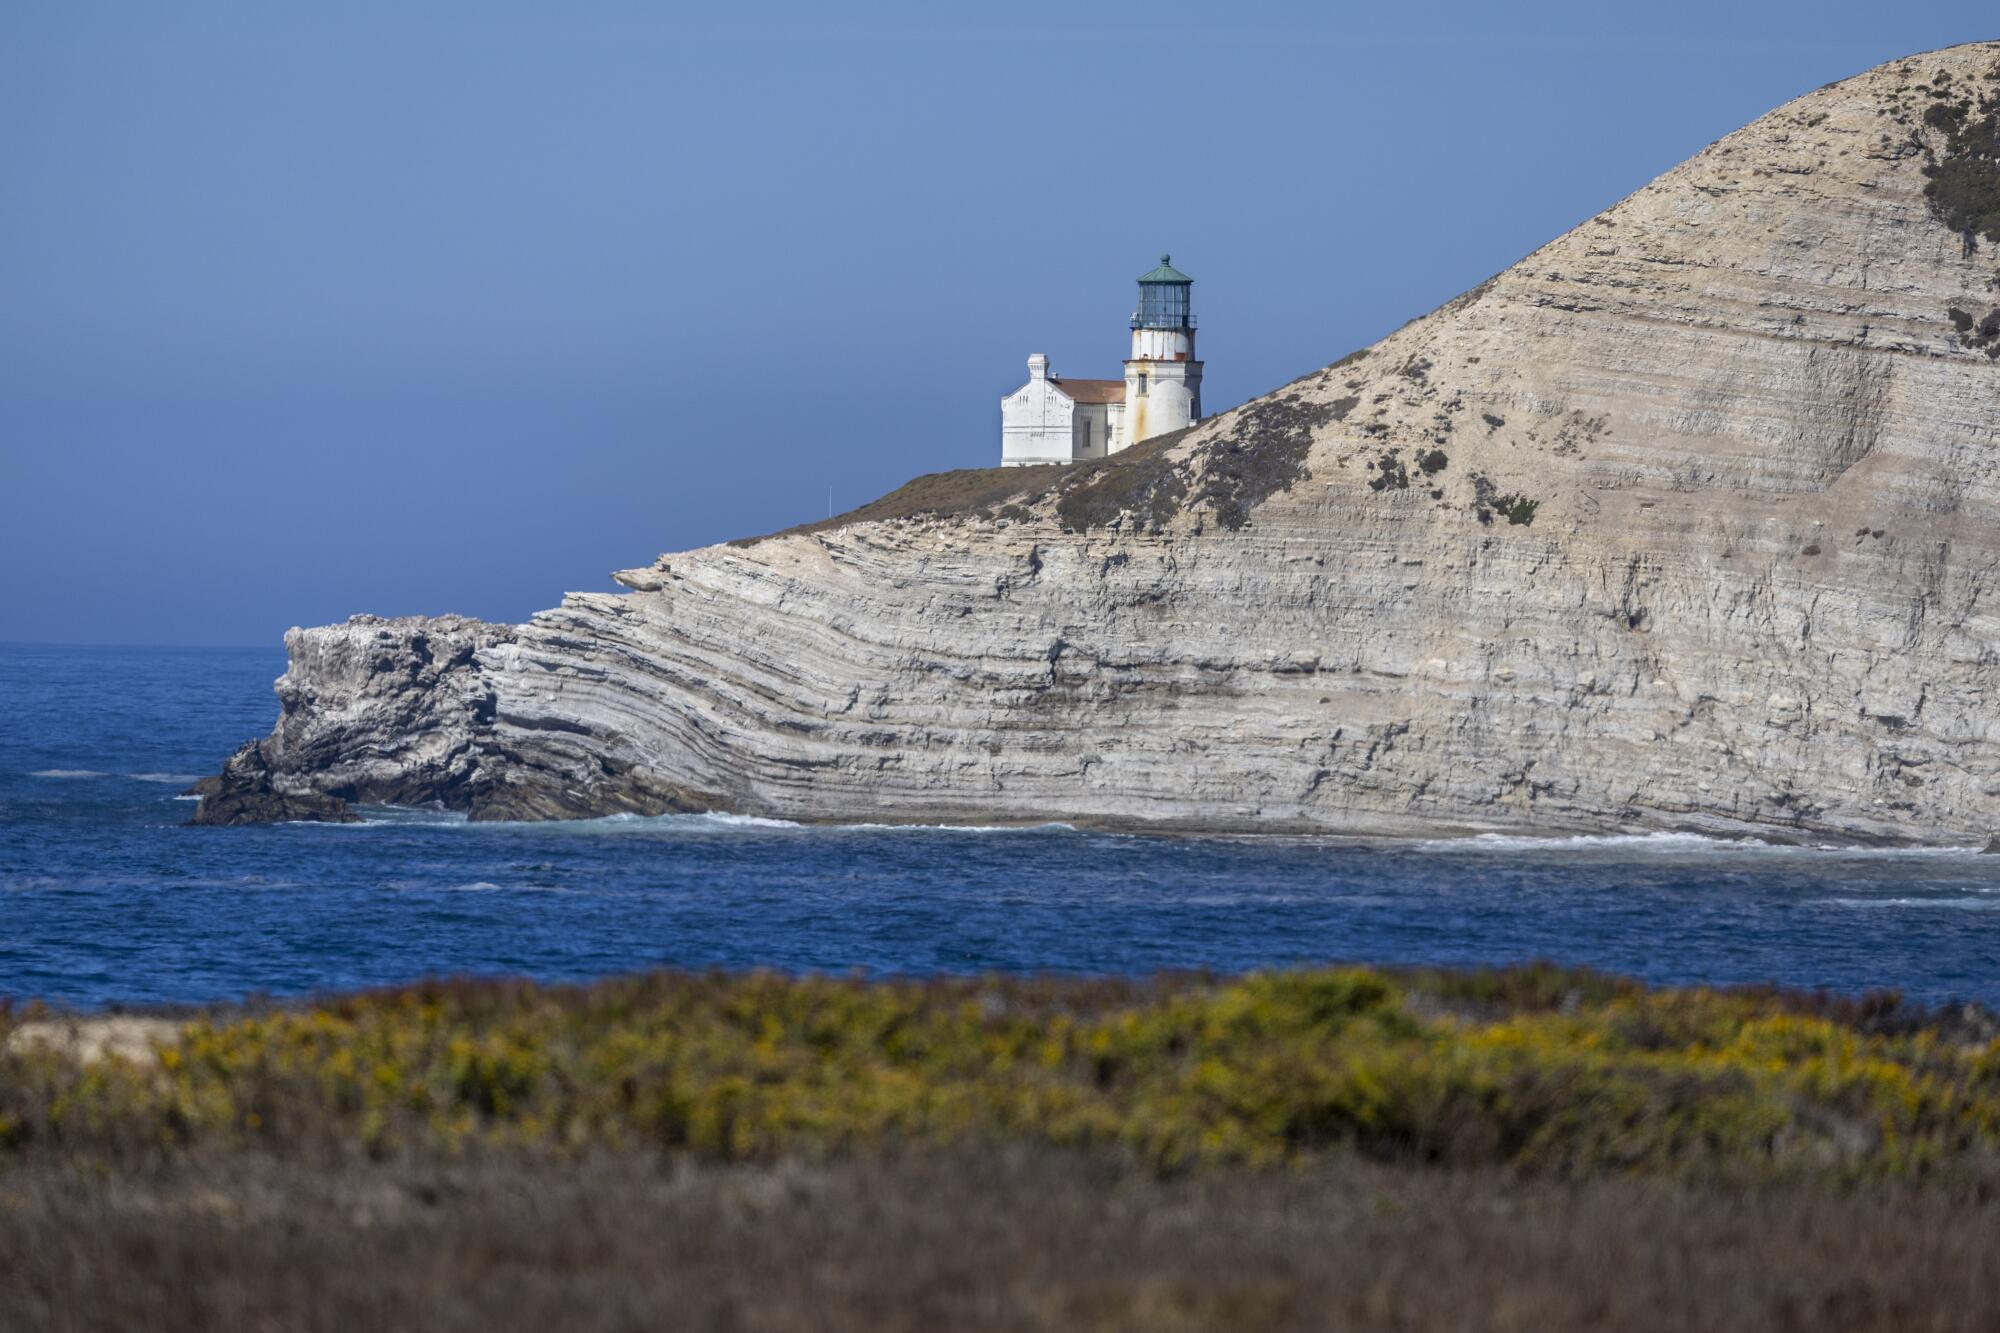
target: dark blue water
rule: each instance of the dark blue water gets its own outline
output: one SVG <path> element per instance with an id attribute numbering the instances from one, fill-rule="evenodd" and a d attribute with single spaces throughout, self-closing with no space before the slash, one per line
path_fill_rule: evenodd
<path id="1" fill-rule="evenodd" d="M 710 816 L 477 826 L 432 813 L 381 811 L 367 825 L 194 829 L 178 790 L 274 721 L 279 652 L 0 648 L 0 994 L 72 1004 L 220 1000 L 386 984 L 441 973 L 505 973 L 576 980 L 659 965 L 895 972 L 1228 970 L 1329 960 L 1470 964 L 1546 957 L 1672 982 L 1772 982 L 1853 992 L 1890 986 L 1925 1001 L 1964 997 L 2000 1005 L 2000 858 L 1972 854 L 1802 851 L 1679 838 L 1411 843 L 1138 838 L 1073 832 L 806 828 Z"/>

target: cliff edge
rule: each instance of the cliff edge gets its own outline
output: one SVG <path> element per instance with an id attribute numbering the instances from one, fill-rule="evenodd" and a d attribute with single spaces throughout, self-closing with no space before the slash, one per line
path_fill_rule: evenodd
<path id="1" fill-rule="evenodd" d="M 488 819 L 716 809 L 808 820 L 1086 822 L 1130 827 L 1349 832 L 1686 830 L 1858 841 L 1985 842 L 2000 822 L 2000 42 L 1903 59 L 1799 98 L 1711 147 L 1467 294 L 1360 353 L 1176 436 L 1079 468 L 940 474 L 831 524 L 669 556 L 617 575 L 625 594 L 576 594 L 522 626 L 369 618 L 291 634 L 278 730 L 238 754 L 197 820 L 338 815 L 349 801 L 434 802 Z"/>

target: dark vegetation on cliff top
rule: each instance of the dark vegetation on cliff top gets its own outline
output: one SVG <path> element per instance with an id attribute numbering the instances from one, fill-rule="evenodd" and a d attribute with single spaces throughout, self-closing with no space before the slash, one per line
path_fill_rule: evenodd
<path id="1" fill-rule="evenodd" d="M 988 513 L 1005 504 L 1041 494 L 1057 483 L 1072 465 L 1053 464 L 1044 466 L 955 470 L 922 475 L 870 503 L 835 516 L 762 536 L 734 540 L 730 545 L 747 546 L 779 536 L 839 529 L 858 523 L 919 517 L 952 517 Z"/>
<path id="2" fill-rule="evenodd" d="M 915 518 L 1026 519 L 1034 504 L 1054 498 L 1057 519 L 1066 531 L 1081 533 L 1128 521 L 1141 530 L 1159 530 L 1190 507 L 1207 507 L 1224 529 L 1244 529 L 1258 504 L 1306 477 L 1305 461 L 1316 428 L 1344 417 L 1356 399 L 1320 405 L 1292 391 L 1257 400 L 1240 410 L 1227 430 L 1180 459 L 1171 455 L 1195 427 L 1170 432 L 1105 458 L 1065 465 L 975 469 L 926 474 L 871 503 L 841 515 L 784 530 L 777 536 L 840 529 L 861 522 Z M 731 543 L 743 547 L 767 539 L 759 536 Z"/>
<path id="3" fill-rule="evenodd" d="M 1312 403 L 1295 391 L 1269 396 L 1240 408 L 1228 429 L 1179 460 L 1168 453 L 1186 432 L 1176 432 L 1125 451 L 1110 462 L 1136 455 L 1129 464 L 1081 475 L 1063 484 L 1056 512 L 1065 530 L 1077 533 L 1105 527 L 1125 516 L 1156 531 L 1188 507 L 1207 507 L 1224 529 L 1239 530 L 1249 526 L 1252 511 L 1272 495 L 1306 477 L 1305 461 L 1316 429 L 1346 414 L 1338 404 Z"/>
<path id="4" fill-rule="evenodd" d="M 1540 501 L 1513 493 L 1501 493 L 1490 479 L 1481 474 L 1472 478 L 1475 494 L 1475 514 L 1482 524 L 1490 523 L 1495 514 L 1515 525 L 1532 525 Z"/>
<path id="5" fill-rule="evenodd" d="M 1123 515 L 1130 515 L 1139 528 L 1159 530 L 1180 512 L 1188 492 L 1186 470 L 1169 456 L 1169 450 L 1187 434 L 1185 430 L 1141 443 L 1062 479 L 1054 489 L 1058 496 L 1056 513 L 1065 531 L 1080 532 L 1108 525 Z"/>
<path id="6" fill-rule="evenodd" d="M 1975 350 L 1982 350 L 1991 359 L 2000 360 L 2000 307 L 1994 307 L 1981 319 L 1962 309 L 1952 306 L 1946 312 L 1962 345 Z"/>
<path id="7" fill-rule="evenodd" d="M 1967 86 L 1954 86 L 1948 73 L 1941 70 L 1929 88 L 1932 99 L 1923 116 L 1923 125 L 1942 134 L 1942 147 L 1935 150 L 1926 145 L 1926 197 L 1936 219 L 1965 238 L 1968 253 L 1980 238 L 2000 245 L 2000 63 L 1980 81 Z"/>

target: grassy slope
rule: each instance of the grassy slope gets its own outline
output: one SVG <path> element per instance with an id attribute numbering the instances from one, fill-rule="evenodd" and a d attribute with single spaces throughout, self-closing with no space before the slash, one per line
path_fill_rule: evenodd
<path id="1" fill-rule="evenodd" d="M 932 518 L 972 517 L 986 520 L 1009 515 L 1010 507 L 1026 506 L 1054 494 L 1070 495 L 1082 490 L 1096 491 L 1133 475 L 1152 475 L 1162 464 L 1164 454 L 1188 434 L 1186 429 L 1165 434 L 1102 459 L 1071 464 L 967 469 L 925 474 L 859 508 L 825 519 L 763 536 L 739 539 L 731 545 L 748 546 L 775 536 L 835 530 L 858 523 L 921 517 Z M 1113 511 L 1090 524 L 1070 524 L 1076 531 L 1085 526 L 1100 526 L 1117 512 Z"/>
<path id="2" fill-rule="evenodd" d="M 1887 1187 L 1853 1195 L 1797 1186 L 1744 1192 L 1616 1178 L 1573 1184 L 1516 1178 L 1496 1170 L 1411 1170 L 1336 1158 L 1302 1171 L 1201 1173 L 1171 1179 L 1135 1178 L 1102 1157 L 1044 1150 L 707 1168 L 601 1156 L 574 1163 L 487 1157 L 387 1162 L 198 1157 L 103 1179 L 41 1163 L 0 1173 L 0 1328 L 80 1332 L 422 1328 L 452 1333 L 685 1329 L 907 1331 L 1069 1329 L 1119 1331 L 1346 1329 L 1571 1331 L 1980 1330 L 2000 1303 L 2000 1207 L 1967 1193 Z"/>

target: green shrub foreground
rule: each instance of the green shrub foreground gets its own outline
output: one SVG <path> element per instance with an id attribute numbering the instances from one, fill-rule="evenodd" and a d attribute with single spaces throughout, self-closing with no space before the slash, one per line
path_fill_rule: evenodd
<path id="1" fill-rule="evenodd" d="M 1983 1011 L 1915 1014 L 1888 1000 L 1851 1002 L 1776 992 L 1652 990 L 1616 978 L 1543 966 L 1488 972 L 1392 972 L 1350 968 L 1127 982 L 1046 978 L 890 981 L 747 974 L 652 974 L 572 988 L 509 982 L 439 982 L 312 1003 L 208 1014 L 167 1030 L 148 1052 L 83 1056 L 75 1030 L 20 1010 L 0 1019 L 0 1165 L 54 1154 L 124 1160 L 203 1148 L 354 1149 L 385 1155 L 493 1149 L 565 1154 L 636 1149 L 724 1161 L 1001 1142 L 1111 1149 L 1150 1169 L 1298 1162 L 1335 1148 L 1391 1161 L 1498 1164 L 1564 1177 L 1609 1172 L 1890 1177 L 1990 1174 L 2000 1150 L 2000 1039 Z"/>

